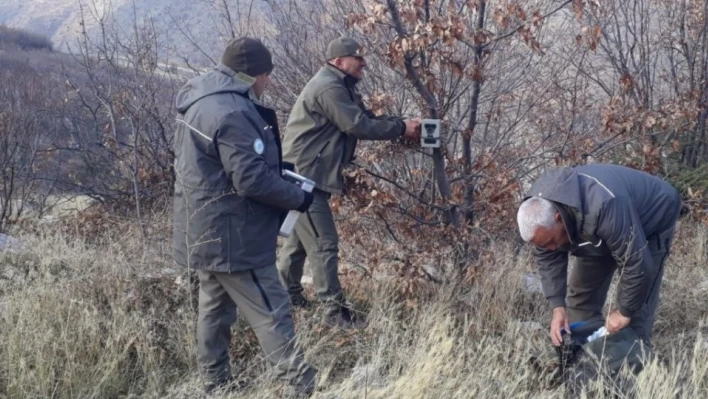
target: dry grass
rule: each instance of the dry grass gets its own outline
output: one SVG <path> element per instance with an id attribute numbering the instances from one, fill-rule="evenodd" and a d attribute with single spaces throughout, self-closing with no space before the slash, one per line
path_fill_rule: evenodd
<path id="1" fill-rule="evenodd" d="M 0 253 L 0 397 L 15 398 L 202 397 L 194 358 L 195 291 L 183 271 L 171 272 L 170 240 L 158 232 L 169 232 L 168 225 L 154 225 L 155 237 L 164 237 L 147 243 L 136 234 L 106 232 L 98 239 L 85 240 L 54 234 L 20 236 L 29 252 L 25 254 Z M 363 331 L 347 332 L 319 327 L 317 311 L 296 313 L 298 333 L 309 360 L 321 371 L 319 398 L 449 398 L 484 397 L 525 398 L 529 397 L 566 398 L 563 387 L 550 387 L 546 376 L 537 374 L 526 365 L 530 353 L 549 344 L 546 329 L 549 315 L 541 296 L 524 292 L 522 275 L 534 269 L 527 252 L 514 258 L 510 247 L 500 244 L 496 249 L 497 257 L 472 286 L 435 286 L 431 299 L 414 303 L 399 300 L 393 284 L 360 279 L 355 298 L 358 307 L 367 310 L 369 323 Z M 633 391 L 620 393 L 618 397 L 687 398 L 708 397 L 708 266 L 707 229 L 689 223 L 683 225 L 665 276 L 655 335 L 658 358 L 633 382 Z M 273 380 L 252 333 L 241 320 L 236 327 L 231 349 L 235 371 L 252 384 L 251 390 L 225 397 L 280 398 L 281 385 Z"/>

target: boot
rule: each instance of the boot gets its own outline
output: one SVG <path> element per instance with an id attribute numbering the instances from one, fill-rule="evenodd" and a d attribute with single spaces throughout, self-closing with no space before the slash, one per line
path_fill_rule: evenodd
<path id="1" fill-rule="evenodd" d="M 298 293 L 296 294 L 291 294 L 290 297 L 291 307 L 295 309 L 310 309 L 313 307 L 313 303 L 307 299 L 301 294 L 303 293 Z"/>

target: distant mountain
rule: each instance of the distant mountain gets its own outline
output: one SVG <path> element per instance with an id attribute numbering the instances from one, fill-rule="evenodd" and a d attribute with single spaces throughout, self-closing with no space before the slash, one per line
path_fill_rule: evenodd
<path id="1" fill-rule="evenodd" d="M 239 13 L 244 27 L 249 20 L 252 25 L 263 27 L 269 12 L 268 2 L 262 0 L 80 0 L 84 10 L 87 31 L 91 34 L 98 33 L 98 24 L 96 19 L 107 16 L 113 20 L 123 34 L 129 35 L 132 31 L 134 19 L 141 23 L 152 20 L 158 35 L 158 41 L 164 57 L 168 55 L 173 58 L 177 55 L 188 57 L 191 63 L 206 63 L 206 56 L 196 49 L 178 28 L 189 33 L 208 55 L 218 54 L 223 45 L 223 39 L 219 33 L 226 31 L 226 25 L 220 15 L 224 15 L 223 3 L 229 4 L 233 24 L 238 31 Z M 0 5 L 0 24 L 45 35 L 51 39 L 56 49 L 66 51 L 68 46 L 75 46 L 81 31 L 81 9 L 77 0 L 1 0 Z"/>

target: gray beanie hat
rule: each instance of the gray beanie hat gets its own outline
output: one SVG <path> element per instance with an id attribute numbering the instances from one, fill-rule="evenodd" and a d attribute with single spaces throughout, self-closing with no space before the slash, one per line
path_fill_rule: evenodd
<path id="1" fill-rule="evenodd" d="M 270 52 L 260 40 L 247 37 L 240 37 L 242 38 L 231 39 L 227 45 L 222 56 L 222 63 L 234 71 L 244 73 L 252 77 L 265 73 L 270 73 L 273 69 L 272 57 Z"/>

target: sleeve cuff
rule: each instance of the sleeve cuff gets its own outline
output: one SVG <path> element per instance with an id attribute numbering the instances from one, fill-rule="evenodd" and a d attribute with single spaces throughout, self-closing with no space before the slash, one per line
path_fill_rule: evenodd
<path id="1" fill-rule="evenodd" d="M 619 313 L 623 316 L 629 318 L 633 317 L 634 313 L 636 313 L 636 311 L 631 311 L 623 307 L 619 307 Z"/>
<path id="2" fill-rule="evenodd" d="M 548 301 L 551 308 L 552 309 L 559 307 L 565 307 L 566 305 L 564 296 L 553 296 L 548 298 Z"/>
<path id="3" fill-rule="evenodd" d="M 282 163 L 281 161 L 281 169 L 284 170 L 288 170 L 292 172 L 295 172 L 296 170 L 295 165 L 292 163 L 283 161 Z"/>

